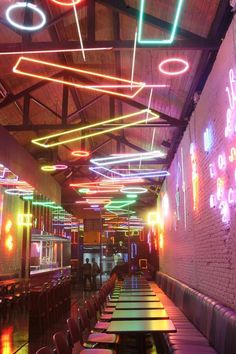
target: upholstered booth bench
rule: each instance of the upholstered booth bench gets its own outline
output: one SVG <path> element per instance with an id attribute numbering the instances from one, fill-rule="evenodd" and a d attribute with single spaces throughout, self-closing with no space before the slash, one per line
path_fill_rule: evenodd
<path id="1" fill-rule="evenodd" d="M 189 287 L 185 284 L 161 272 L 156 272 L 156 282 L 163 292 L 158 294 L 169 314 L 170 319 L 174 322 L 178 333 L 166 335 L 165 340 L 170 353 L 181 354 L 211 354 L 215 353 L 224 354 L 236 354 L 236 312 L 199 292 Z"/>

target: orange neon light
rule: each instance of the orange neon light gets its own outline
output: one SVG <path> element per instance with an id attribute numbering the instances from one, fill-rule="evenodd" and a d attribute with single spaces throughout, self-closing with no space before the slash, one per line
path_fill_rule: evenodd
<path id="1" fill-rule="evenodd" d="M 61 6 L 71 6 L 79 4 L 82 0 L 73 0 L 70 2 L 61 1 L 57 0 L 51 0 L 52 2 Z"/>
<path id="2" fill-rule="evenodd" d="M 5 225 L 5 230 L 6 236 L 5 245 L 8 251 L 12 251 L 13 247 L 13 238 L 11 234 L 12 225 L 13 225 L 12 221 L 9 219 L 8 219 Z"/>
<path id="3" fill-rule="evenodd" d="M 131 81 L 108 75 L 104 75 L 102 74 L 66 66 L 36 59 L 21 56 L 18 60 L 16 64 L 13 68 L 13 72 L 16 73 L 27 76 L 41 79 L 68 85 L 73 86 L 79 88 L 102 92 L 128 98 L 133 98 L 145 87 L 145 83 L 137 82 L 133 82 L 131 87 Z M 84 85 L 80 83 L 77 83 L 62 79 L 49 77 L 44 74 L 37 74 L 41 66 L 43 73 L 46 68 L 58 68 L 56 69 L 64 70 L 69 73 L 75 73 L 84 75 L 84 74 L 101 79 L 105 79 L 112 84 L 100 85 Z M 129 92 L 131 92 L 127 94 L 110 90 L 110 89 L 129 88 Z M 33 64 L 30 68 L 24 69 L 20 69 L 19 66 L 24 62 Z M 133 88 L 136 89 L 135 92 L 131 93 Z M 121 85 L 116 85 L 118 81 Z"/>

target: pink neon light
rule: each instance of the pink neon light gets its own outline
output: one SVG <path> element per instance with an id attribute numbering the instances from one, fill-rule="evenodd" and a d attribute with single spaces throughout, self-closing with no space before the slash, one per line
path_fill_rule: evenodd
<path id="1" fill-rule="evenodd" d="M 68 168 L 68 166 L 64 164 L 55 164 L 57 165 L 53 165 L 56 169 L 57 170 L 64 170 Z"/>
<path id="2" fill-rule="evenodd" d="M 70 2 L 61 1 L 57 0 L 51 0 L 52 2 L 61 6 L 71 6 L 76 5 L 80 3 L 81 3 L 82 0 L 73 0 Z"/>
<path id="3" fill-rule="evenodd" d="M 163 61 L 159 64 L 159 68 L 160 72 L 161 72 L 166 75 L 170 75 L 174 76 L 176 75 L 180 75 L 186 72 L 189 68 L 189 63 L 186 61 L 182 59 L 178 58 L 171 58 Z M 170 64 L 172 63 L 178 63 L 183 64 L 183 69 L 176 71 L 168 71 L 164 69 L 164 67 L 166 64 Z"/>
<path id="4" fill-rule="evenodd" d="M 73 156 L 80 157 L 88 157 L 90 154 L 90 152 L 82 150 L 76 150 L 71 153 Z"/>

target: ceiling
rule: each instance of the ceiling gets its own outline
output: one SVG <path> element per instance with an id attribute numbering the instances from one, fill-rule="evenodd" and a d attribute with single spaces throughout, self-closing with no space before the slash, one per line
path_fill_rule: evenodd
<path id="1" fill-rule="evenodd" d="M 74 209 L 73 203 L 81 198 L 68 184 L 91 181 L 98 181 L 99 176 L 89 170 L 91 156 L 96 158 L 118 153 L 138 153 L 161 149 L 167 157 L 134 164 L 130 167 L 167 170 L 172 160 L 192 112 L 196 103 L 197 95 L 201 93 L 216 56 L 222 40 L 232 19 L 232 15 L 228 0 L 184 0 L 174 40 L 168 44 L 142 43 L 137 42 L 133 81 L 144 82 L 149 86 L 132 98 L 101 92 L 14 73 L 13 69 L 20 55 L 11 53 L 24 51 L 67 50 L 74 48 L 81 48 L 73 6 L 60 6 L 52 0 L 30 1 L 45 12 L 47 20 L 46 25 L 40 30 L 32 32 L 17 29 L 8 22 L 5 15 L 7 8 L 17 1 L 3 0 L 0 4 L 0 79 L 2 96 L 0 100 L 0 122 L 42 165 L 65 163 L 69 167 L 64 171 L 58 171 L 51 173 L 63 187 L 63 203 Z M 80 51 L 24 54 L 25 57 L 124 79 L 131 80 L 135 33 L 138 25 L 141 0 L 81 0 L 76 6 L 84 48 L 110 48 L 106 50 L 93 50 L 85 53 L 86 61 Z M 148 108 L 161 117 L 154 121 L 135 125 L 78 141 L 67 143 L 48 149 L 32 144 L 31 140 L 52 134 L 141 111 Z M 144 15 L 143 38 L 168 38 L 173 27 L 174 17 L 179 0 L 145 0 Z M 69 71 L 61 67 L 39 67 L 37 62 L 31 66 L 31 70 L 38 75 L 84 85 L 104 85 L 104 78 L 94 77 L 87 73 Z M 189 70 L 181 75 L 169 76 L 160 72 L 159 65 L 162 61 L 173 57 L 183 59 L 189 63 Z M 149 193 L 138 199 L 138 209 L 146 208 L 154 203 L 164 178 L 148 178 L 141 184 L 148 187 Z M 27 8 L 15 15 L 14 20 L 27 26 L 34 24 L 40 19 L 32 15 L 32 11 Z M 85 150 L 92 152 L 88 158 L 78 158 L 71 156 L 72 150 Z M 167 70 L 179 70 L 182 64 L 171 64 Z M 121 92 L 130 97 L 128 90 Z M 92 129 L 88 132 L 98 132 L 98 129 Z M 165 87 L 155 87 L 151 85 L 162 85 Z M 72 0 L 63 0 L 69 4 Z"/>

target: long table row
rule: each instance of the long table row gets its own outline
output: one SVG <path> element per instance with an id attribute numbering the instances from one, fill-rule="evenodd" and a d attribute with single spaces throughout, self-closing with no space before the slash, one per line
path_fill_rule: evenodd
<path id="1" fill-rule="evenodd" d="M 158 288 L 152 289 L 149 284 L 144 278 L 136 277 L 127 277 L 122 284 L 117 284 L 113 292 L 107 307 L 113 308 L 113 310 L 110 324 L 106 330 L 107 333 L 124 334 L 136 334 L 139 341 L 138 348 L 138 353 L 145 353 L 145 335 L 148 333 L 152 333 L 158 337 L 162 334 L 167 333 L 172 333 L 177 332 L 175 328 L 158 296 Z"/>

